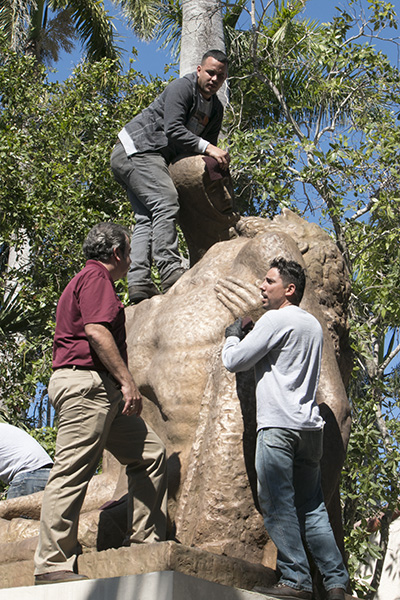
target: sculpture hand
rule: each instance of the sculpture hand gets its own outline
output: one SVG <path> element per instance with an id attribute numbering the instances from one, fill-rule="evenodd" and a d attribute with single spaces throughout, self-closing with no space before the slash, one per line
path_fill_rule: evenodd
<path id="1" fill-rule="evenodd" d="M 261 304 L 261 296 L 259 287 L 255 284 L 249 283 L 229 276 L 218 281 L 214 288 L 218 299 L 232 314 L 234 318 L 260 308 Z"/>

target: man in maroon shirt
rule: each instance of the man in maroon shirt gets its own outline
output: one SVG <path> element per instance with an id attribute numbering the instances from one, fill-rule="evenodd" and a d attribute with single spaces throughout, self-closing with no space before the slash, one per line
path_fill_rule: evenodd
<path id="1" fill-rule="evenodd" d="M 38 548 L 35 555 L 35 584 L 42 584 L 87 578 L 76 573 L 76 557 L 80 550 L 77 538 L 79 515 L 89 481 L 95 472 L 104 449 L 108 449 L 126 468 L 128 480 L 128 530 L 124 545 L 165 540 L 166 526 L 166 468 L 165 449 L 161 441 L 140 416 L 142 405 L 141 395 L 128 368 L 126 342 L 124 308 L 115 291 L 114 281 L 126 276 L 130 263 L 129 229 L 112 223 L 101 223 L 90 231 L 83 247 L 87 262 L 85 268 L 73 278 L 64 291 L 58 303 L 53 351 L 53 373 L 48 387 L 50 400 L 58 414 L 59 422 L 55 461 L 43 498 Z"/>

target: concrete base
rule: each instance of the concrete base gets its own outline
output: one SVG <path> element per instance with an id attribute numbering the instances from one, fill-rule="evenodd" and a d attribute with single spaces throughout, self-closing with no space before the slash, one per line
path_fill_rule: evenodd
<path id="1" fill-rule="evenodd" d="M 269 597 L 250 591 L 256 586 L 271 587 L 276 581 L 276 574 L 272 569 L 231 557 L 217 555 L 200 549 L 184 546 L 170 541 L 160 543 L 136 545 L 126 548 L 112 549 L 100 552 L 93 550 L 84 552 L 78 559 L 79 572 L 87 575 L 91 579 L 69 583 L 60 583 L 34 586 L 33 568 L 33 559 L 15 561 L 12 553 L 3 557 L 0 567 L 0 600 L 216 600 L 268 600 Z"/>
<path id="2" fill-rule="evenodd" d="M 104 579 L 88 580 L 70 583 L 61 583 L 41 586 L 16 588 L 5 590 L 0 590 L 0 600 L 62 600 L 206 600 L 257 600 L 261 598 L 266 600 L 266 596 L 262 596 L 251 592 L 232 588 L 200 579 L 180 573 L 169 571 Z"/>
<path id="3" fill-rule="evenodd" d="M 104 579 L 87 580 L 69 583 L 63 583 L 7 589 L 0 590 L 0 600 L 64 600 L 221 600 L 274 600 L 270 596 L 223 585 L 174 571 L 165 571 Z M 350 596 L 345 597 L 350 600 Z"/>

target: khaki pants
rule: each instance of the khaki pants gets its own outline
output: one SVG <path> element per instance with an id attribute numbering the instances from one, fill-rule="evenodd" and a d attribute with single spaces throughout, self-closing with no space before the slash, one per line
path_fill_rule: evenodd
<path id="1" fill-rule="evenodd" d="M 126 468 L 128 479 L 128 528 L 127 537 L 134 542 L 149 542 L 165 540 L 166 531 L 166 458 L 163 443 L 140 417 L 121 415 L 123 405 L 121 392 L 114 379 L 106 373 L 75 368 L 55 370 L 49 382 L 49 397 L 59 417 L 55 462 L 45 489 L 42 506 L 39 541 L 35 556 L 35 575 L 58 570 L 73 570 L 78 550 L 77 538 L 79 515 L 89 482 L 95 472 L 104 449 L 109 450 Z"/>

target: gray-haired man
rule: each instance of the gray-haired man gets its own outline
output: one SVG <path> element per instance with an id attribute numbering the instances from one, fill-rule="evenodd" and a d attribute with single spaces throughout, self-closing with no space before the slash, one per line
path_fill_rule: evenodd
<path id="1" fill-rule="evenodd" d="M 114 282 L 126 275 L 130 262 L 129 230 L 112 223 L 101 223 L 90 231 L 84 244 L 84 253 L 87 259 L 86 266 L 69 283 L 60 298 L 57 309 L 53 354 L 53 373 L 48 387 L 50 400 L 58 414 L 59 425 L 54 466 L 44 493 L 38 546 L 35 556 L 35 584 L 42 584 L 87 578 L 76 573 L 76 560 L 79 550 L 77 537 L 79 516 L 89 481 L 96 471 L 102 452 L 106 447 L 126 468 L 128 483 L 128 528 L 124 543 L 162 541 L 166 533 L 166 469 L 165 450 L 161 441 L 140 416 L 142 405 L 141 395 L 128 368 L 124 308 L 115 291 Z"/>

